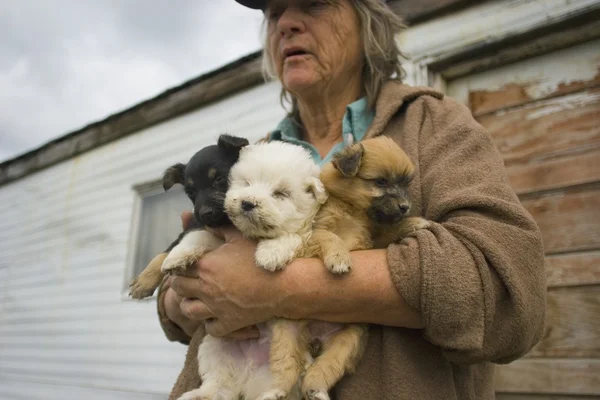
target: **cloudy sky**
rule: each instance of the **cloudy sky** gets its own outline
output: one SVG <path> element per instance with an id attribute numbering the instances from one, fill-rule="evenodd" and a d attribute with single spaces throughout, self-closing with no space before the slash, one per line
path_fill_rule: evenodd
<path id="1" fill-rule="evenodd" d="M 0 162 L 13 157 L 55 138 L 139 102 L 201 74 L 214 69 L 260 48 L 261 13 L 241 6 L 231 0 L 1 0 L 0 6 Z"/>

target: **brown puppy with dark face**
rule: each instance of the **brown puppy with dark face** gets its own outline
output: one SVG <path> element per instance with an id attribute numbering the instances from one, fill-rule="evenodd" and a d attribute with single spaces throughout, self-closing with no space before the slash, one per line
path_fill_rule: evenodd
<path id="1" fill-rule="evenodd" d="M 320 177 L 329 197 L 316 216 L 312 234 L 303 256 L 319 256 L 332 273 L 341 274 L 349 272 L 351 268 L 350 250 L 384 248 L 414 231 L 428 227 L 429 223 L 421 217 L 409 216 L 411 205 L 408 193 L 408 186 L 413 176 L 414 166 L 403 150 L 390 138 L 382 136 L 351 145 L 336 155 L 332 161 L 323 167 Z M 309 399 L 328 399 L 327 393 L 345 374 L 353 371 L 361 358 L 367 339 L 367 324 L 346 324 L 338 331 L 324 339 L 322 345 L 323 351 L 308 368 L 303 380 L 303 391 Z"/>
<path id="2" fill-rule="evenodd" d="M 409 198 L 408 187 L 414 172 L 414 165 L 403 150 L 390 138 L 383 136 L 365 140 L 348 147 L 334 157 L 333 161 L 323 167 L 320 177 L 329 195 L 328 201 L 323 205 L 316 217 L 309 251 L 321 257 L 330 271 L 337 274 L 347 273 L 351 267 L 350 250 L 382 248 L 404 237 L 409 233 L 428 226 L 428 222 L 419 217 L 410 217 L 411 202 Z"/>

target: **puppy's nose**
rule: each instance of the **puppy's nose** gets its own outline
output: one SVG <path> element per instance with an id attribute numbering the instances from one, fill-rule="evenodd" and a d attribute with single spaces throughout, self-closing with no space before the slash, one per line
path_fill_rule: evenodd
<path id="1" fill-rule="evenodd" d="M 241 204 L 241 208 L 245 211 L 249 211 L 253 210 L 256 206 L 254 203 L 244 200 L 243 200 Z"/>
<path id="2" fill-rule="evenodd" d="M 399 211 L 403 214 L 405 214 L 409 212 L 410 206 L 408 204 L 404 203 L 399 205 Z"/>

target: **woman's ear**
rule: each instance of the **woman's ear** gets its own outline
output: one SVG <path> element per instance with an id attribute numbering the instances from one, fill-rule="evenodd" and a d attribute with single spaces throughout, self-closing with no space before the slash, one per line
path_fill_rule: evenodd
<path id="1" fill-rule="evenodd" d="M 319 204 L 324 204 L 328 198 L 328 194 L 323 184 L 317 177 L 312 177 L 307 179 L 305 183 L 306 185 L 305 190 L 313 195 Z"/>
<path id="2" fill-rule="evenodd" d="M 356 175 L 359 171 L 364 151 L 363 144 L 357 143 L 345 148 L 335 155 L 333 157 L 332 162 L 335 168 L 340 171 L 341 174 L 346 177 L 351 177 Z"/>

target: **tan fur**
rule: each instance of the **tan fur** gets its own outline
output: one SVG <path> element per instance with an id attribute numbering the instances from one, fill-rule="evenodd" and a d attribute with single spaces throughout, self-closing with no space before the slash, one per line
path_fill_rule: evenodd
<path id="1" fill-rule="evenodd" d="M 274 387 L 280 389 L 286 393 L 290 392 L 296 383 L 299 377 L 305 369 L 307 361 L 306 356 L 310 352 L 308 345 L 309 341 L 305 332 L 306 321 L 293 321 L 282 319 L 277 319 L 272 321 L 272 338 L 270 350 L 270 367 L 273 372 L 274 378 Z"/>
<path id="2" fill-rule="evenodd" d="M 201 230 L 192 231 L 182 239 L 178 245 L 173 248 L 170 252 L 163 252 L 154 257 L 137 277 L 133 279 L 129 286 L 130 290 L 130 296 L 135 299 L 143 299 L 153 294 L 160 284 L 166 274 L 189 275 L 188 267 L 195 263 L 207 252 L 214 249 L 223 243 L 221 239 L 214 235 L 214 230 L 208 227 L 206 227 Z M 184 253 L 180 250 L 186 250 Z"/>
<path id="3" fill-rule="evenodd" d="M 152 259 L 145 269 L 140 274 L 140 275 L 133 280 L 130 285 L 130 294 L 132 298 L 138 299 L 142 299 L 151 295 L 152 295 L 163 279 L 164 275 L 161 269 L 162 264 L 164 260 L 168 255 L 168 253 L 160 253 Z"/>
<path id="4" fill-rule="evenodd" d="M 357 365 L 364 352 L 366 341 L 367 325 L 362 325 L 352 324 L 332 336 L 331 339 L 323 344 L 323 352 L 307 370 L 306 374 L 303 380 L 302 391 L 308 398 L 314 397 L 320 391 L 327 390 L 335 385 L 344 374 L 354 372 Z"/>
<path id="5" fill-rule="evenodd" d="M 381 224 L 369 218 L 368 211 L 374 200 L 383 195 L 383 190 L 374 183 L 376 179 L 384 177 L 392 181 L 405 178 L 407 186 L 414 169 L 413 164 L 401 148 L 391 139 L 382 136 L 372 139 L 368 139 L 348 147 L 337 155 L 332 162 L 323 167 L 320 176 L 329 197 L 316 215 L 312 235 L 303 248 L 297 253 L 298 257 L 320 257 L 330 271 L 337 274 L 347 273 L 351 267 L 350 251 L 355 250 L 375 248 L 384 248 L 417 229 L 427 228 L 428 222 L 418 217 L 407 217 L 394 224 Z M 358 364 L 366 346 L 368 335 L 368 326 L 364 324 L 346 324 L 343 329 L 330 337 L 323 345 L 323 350 L 312 365 L 307 368 L 302 385 L 302 392 L 307 399 L 328 399 L 327 393 L 345 374 L 353 372 Z M 290 354 L 298 354 L 305 350 L 306 344 L 296 342 L 297 349 L 280 346 L 273 349 L 271 356 L 272 361 L 290 358 Z M 285 370 L 275 367 L 272 372 L 281 375 L 296 372 L 293 368 Z M 344 164 L 344 159 L 349 159 L 351 164 L 359 160 L 357 165 Z M 346 176 L 342 171 L 346 171 L 352 176 Z M 289 376 L 288 382 L 295 377 Z"/>

